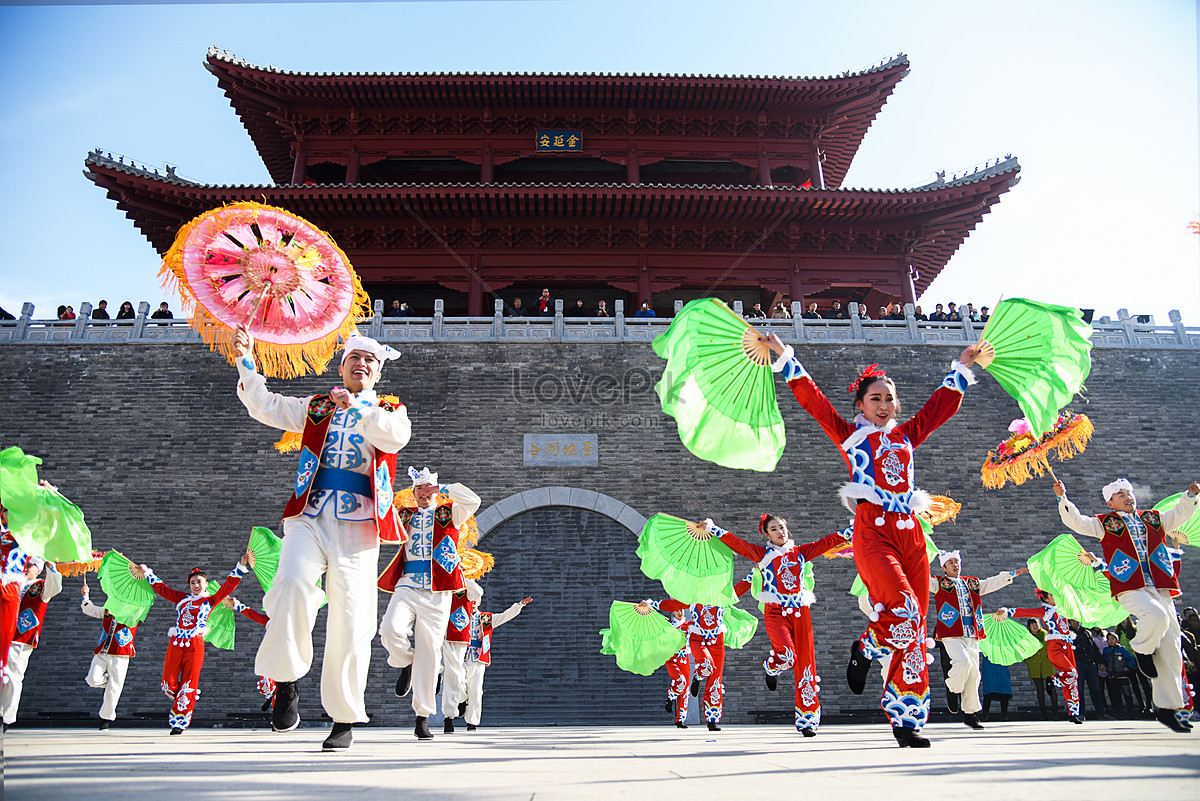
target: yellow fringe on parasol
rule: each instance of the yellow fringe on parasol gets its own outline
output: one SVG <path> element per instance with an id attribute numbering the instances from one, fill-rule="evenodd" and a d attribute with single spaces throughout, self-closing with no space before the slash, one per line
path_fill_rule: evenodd
<path id="1" fill-rule="evenodd" d="M 843 545 L 839 545 L 822 554 L 826 558 L 853 558 L 853 548 L 851 542 L 847 542 Z"/>
<path id="2" fill-rule="evenodd" d="M 492 554 L 472 549 L 463 549 L 458 553 L 462 561 L 461 565 L 464 577 L 468 579 L 477 580 L 493 569 L 495 562 Z"/>
<path id="3" fill-rule="evenodd" d="M 55 565 L 61 575 L 65 577 L 70 577 L 82 575 L 88 572 L 97 571 L 101 565 L 103 558 L 107 552 L 103 551 L 92 550 L 92 559 L 85 562 L 57 562 Z"/>
<path id="4" fill-rule="evenodd" d="M 1038 443 L 1027 433 L 1016 433 L 989 453 L 981 469 L 982 483 L 989 489 L 999 489 L 1007 482 L 1019 485 L 1035 476 L 1041 476 L 1050 469 L 1049 456 L 1053 451 L 1059 461 L 1064 461 L 1084 451 L 1094 431 L 1093 425 L 1085 415 L 1064 411 L 1052 429 Z"/>
<path id="5" fill-rule="evenodd" d="M 286 431 L 274 445 L 274 448 L 281 454 L 285 454 L 299 451 L 302 444 L 302 433 Z M 394 405 L 398 405 L 399 401 L 398 397 L 391 395 L 379 396 L 381 400 Z M 415 502 L 414 502 L 410 508 L 415 508 Z M 411 488 L 409 492 L 411 495 Z"/>
<path id="6" fill-rule="evenodd" d="M 931 507 L 926 511 L 919 513 L 930 525 L 935 526 L 948 520 L 954 520 L 963 506 L 947 496 L 933 495 Z"/>
<path id="7" fill-rule="evenodd" d="M 181 227 L 170 249 L 164 257 L 158 274 L 164 291 L 177 294 L 190 325 L 213 350 L 219 350 L 232 366 L 236 360 L 233 343 L 233 328 L 213 315 L 197 301 L 196 294 L 189 285 L 183 262 L 185 246 L 191 234 L 208 216 L 219 212 L 229 216 L 230 220 L 252 225 L 260 212 L 282 213 L 299 218 L 285 209 L 249 201 L 239 201 L 204 213 Z M 370 298 L 363 288 L 357 275 L 351 268 L 349 275 L 353 283 L 353 299 L 351 307 L 339 327 L 326 335 L 308 342 L 284 345 L 269 343 L 255 337 L 254 356 L 262 374 L 279 378 L 296 378 L 309 372 L 322 373 L 337 350 L 338 343 L 356 332 L 359 319 L 370 315 Z M 328 239 L 330 244 L 348 266 L 350 260 L 326 232 L 303 221 Z"/>

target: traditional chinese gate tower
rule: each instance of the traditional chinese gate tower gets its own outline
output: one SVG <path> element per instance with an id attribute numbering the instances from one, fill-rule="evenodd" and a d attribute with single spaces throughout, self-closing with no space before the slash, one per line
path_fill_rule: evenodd
<path id="1" fill-rule="evenodd" d="M 874 307 L 894 300 L 913 302 L 943 268 L 971 230 L 1017 179 L 1017 161 L 1009 157 L 960 178 L 911 189 L 863 190 L 842 188 L 841 183 L 870 124 L 910 66 L 903 55 L 861 72 L 826 78 L 777 78 L 671 75 L 531 74 L 308 74 L 258 67 L 214 48 L 206 61 L 250 135 L 275 184 L 264 186 L 213 186 L 164 175 L 93 152 L 86 158 L 87 175 L 110 196 L 162 254 L 183 222 L 222 203 L 249 198 L 288 208 L 330 232 L 349 256 L 373 297 L 407 299 L 420 313 L 436 296 L 447 299 L 447 314 L 490 314 L 490 296 L 534 298 L 544 285 L 557 297 L 651 299 L 662 313 L 673 299 L 713 295 L 729 300 L 856 300 Z"/>

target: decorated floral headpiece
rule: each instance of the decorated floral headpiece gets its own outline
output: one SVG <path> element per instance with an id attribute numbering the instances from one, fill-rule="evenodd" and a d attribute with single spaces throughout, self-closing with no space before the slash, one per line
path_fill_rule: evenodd
<path id="1" fill-rule="evenodd" d="M 885 370 L 877 369 L 879 365 L 876 363 L 866 367 L 860 375 L 848 388 L 850 394 L 856 393 L 863 382 L 876 378 L 885 378 L 887 375 Z"/>
<path id="2" fill-rule="evenodd" d="M 194 567 L 190 572 L 187 577 L 187 582 L 189 582 L 193 576 L 200 575 L 207 578 L 207 574 L 200 567 Z"/>
<path id="3" fill-rule="evenodd" d="M 765 535 L 767 520 L 773 516 L 768 513 L 762 513 L 760 518 L 759 529 L 759 533 Z"/>

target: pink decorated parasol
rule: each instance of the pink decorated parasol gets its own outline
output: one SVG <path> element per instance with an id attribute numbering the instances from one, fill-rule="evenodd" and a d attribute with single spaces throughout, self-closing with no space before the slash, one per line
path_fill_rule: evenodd
<path id="1" fill-rule="evenodd" d="M 338 341 L 354 333 L 358 318 L 368 314 L 369 300 L 345 254 L 326 233 L 300 217 L 283 209 L 251 202 L 238 202 L 204 213 L 181 228 L 159 271 L 165 290 L 177 289 L 190 323 L 213 349 L 219 349 L 232 364 L 235 358 L 231 332 L 244 323 L 255 341 L 255 360 L 265 375 L 287 378 L 324 370 L 337 348 Z"/>

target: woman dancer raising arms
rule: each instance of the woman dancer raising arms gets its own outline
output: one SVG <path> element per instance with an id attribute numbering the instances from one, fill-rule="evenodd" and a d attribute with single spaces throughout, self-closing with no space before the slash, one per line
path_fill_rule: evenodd
<path id="1" fill-rule="evenodd" d="M 843 420 L 787 345 L 774 335 L 765 342 L 779 357 L 771 368 L 782 373 L 795 397 L 840 449 L 852 476 L 840 491 L 844 504 L 854 512 L 853 541 L 855 565 L 867 588 L 873 613 L 869 628 L 853 643 L 846 677 L 853 693 L 862 694 L 871 660 L 892 656 L 881 703 L 900 747 L 928 747 L 930 742 L 919 734 L 929 714 L 928 663 L 926 625 L 930 575 L 923 534 L 914 514 L 930 506 L 930 494 L 915 488 L 913 451 L 959 410 L 965 388 L 976 381 L 968 366 L 975 361 L 975 347 L 965 349 L 923 408 L 902 425 L 895 420 L 900 407 L 896 385 L 877 365 L 870 365 L 850 387 L 858 413 L 853 423 Z"/>

